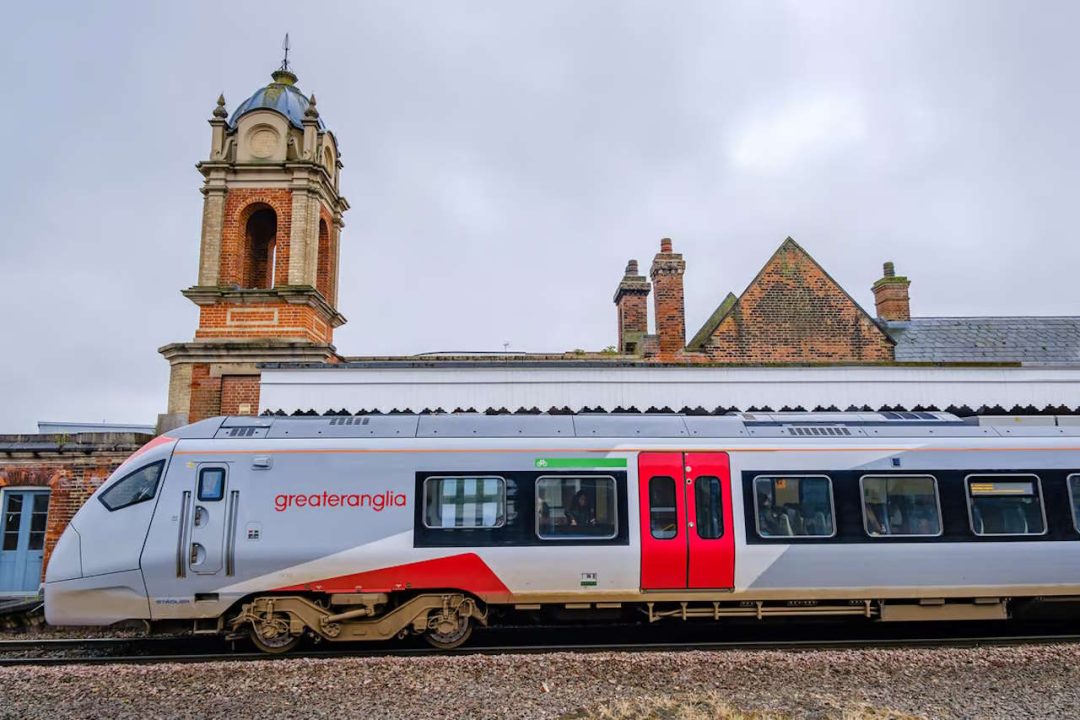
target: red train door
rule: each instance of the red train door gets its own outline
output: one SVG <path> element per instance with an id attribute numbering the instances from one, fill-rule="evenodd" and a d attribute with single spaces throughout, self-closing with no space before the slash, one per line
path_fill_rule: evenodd
<path id="1" fill-rule="evenodd" d="M 642 453 L 639 457 L 639 495 L 642 552 L 641 587 L 645 590 L 674 589 L 731 589 L 734 585 L 734 544 L 729 466 L 727 453 Z"/>

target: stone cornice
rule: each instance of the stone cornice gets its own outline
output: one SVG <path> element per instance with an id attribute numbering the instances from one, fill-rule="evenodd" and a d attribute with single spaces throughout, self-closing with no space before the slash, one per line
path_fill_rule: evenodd
<path id="1" fill-rule="evenodd" d="M 283 340 L 202 340 L 192 342 L 172 343 L 159 348 L 158 352 L 173 365 L 179 362 L 206 363 L 266 363 L 271 362 L 332 363 L 339 358 L 333 345 Z"/>
<path id="2" fill-rule="evenodd" d="M 181 291 L 183 295 L 197 305 L 201 306 L 218 304 L 223 302 L 240 305 L 253 305 L 284 302 L 296 305 L 305 305 L 311 307 L 321 314 L 335 328 L 343 325 L 347 319 L 330 305 L 323 295 L 312 286 L 304 286 L 284 286 L 268 289 L 245 289 L 230 287 L 216 287 L 194 286 Z"/>

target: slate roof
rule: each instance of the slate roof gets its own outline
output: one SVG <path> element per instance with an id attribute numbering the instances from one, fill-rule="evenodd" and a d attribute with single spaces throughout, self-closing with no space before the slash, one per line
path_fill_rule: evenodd
<path id="1" fill-rule="evenodd" d="M 1033 317 L 1017 316 L 987 317 L 916 317 L 907 322 L 888 322 L 885 328 L 896 342 L 895 359 L 899 362 L 1013 362 L 1036 363 L 1080 363 L 1080 317 Z"/>

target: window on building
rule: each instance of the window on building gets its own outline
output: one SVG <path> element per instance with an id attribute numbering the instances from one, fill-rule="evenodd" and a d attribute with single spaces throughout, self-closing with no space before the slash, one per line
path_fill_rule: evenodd
<path id="1" fill-rule="evenodd" d="M 536 480 L 537 534 L 542 539 L 582 538 L 597 539 L 607 539 L 615 537 L 617 533 L 616 500 L 616 486 L 614 478 L 585 476 L 543 476 Z"/>
<path id="2" fill-rule="evenodd" d="M 758 532 L 761 537 L 829 537 L 835 535 L 834 508 L 831 480 L 827 475 L 815 476 L 759 476 L 754 479 L 755 511 Z"/>
<path id="3" fill-rule="evenodd" d="M 271 207 L 263 207 L 251 213 L 245 227 L 245 250 L 244 265 L 242 269 L 241 285 L 246 288 L 273 288 L 276 257 L 277 215 Z"/>
<path id="4" fill-rule="evenodd" d="M 432 477 L 424 480 L 424 524 L 430 528 L 469 528 L 473 529 L 502 527 L 506 521 L 506 481 L 500 476 L 480 476 L 476 477 Z"/>
<path id="5" fill-rule="evenodd" d="M 699 537 L 703 539 L 716 539 L 722 537 L 724 531 L 723 524 L 723 511 L 721 489 L 721 484 L 718 478 L 709 476 L 701 476 L 694 481 L 696 516 L 696 530 Z"/>
<path id="6" fill-rule="evenodd" d="M 152 499 L 155 495 L 164 462 L 158 462 L 130 473 L 114 483 L 98 497 L 108 510 L 113 511 Z"/>
<path id="7" fill-rule="evenodd" d="M 226 469 L 219 467 L 212 467 L 210 468 L 202 468 L 199 473 L 198 489 L 197 496 L 200 501 L 219 501 L 224 497 L 226 474 Z"/>
<path id="8" fill-rule="evenodd" d="M 653 538 L 664 540 L 674 538 L 678 535 L 677 522 L 676 493 L 676 483 L 672 477 L 662 476 L 656 476 L 649 479 L 650 525 L 650 531 Z"/>
<path id="9" fill-rule="evenodd" d="M 1036 475 L 969 475 L 966 479 L 971 527 L 976 535 L 1041 535 L 1046 531 L 1045 515 L 1042 503 L 1039 479 Z"/>
<path id="10" fill-rule="evenodd" d="M 941 534 L 941 521 L 936 480 L 933 476 L 870 475 L 861 477 L 861 485 L 864 527 L 868 535 L 876 537 L 885 536 L 935 536 Z"/>

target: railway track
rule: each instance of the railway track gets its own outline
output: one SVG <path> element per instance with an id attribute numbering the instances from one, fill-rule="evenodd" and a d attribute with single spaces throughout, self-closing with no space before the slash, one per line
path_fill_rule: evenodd
<path id="1" fill-rule="evenodd" d="M 305 649 L 278 656 L 249 650 L 245 643 L 227 643 L 217 638 L 195 637 L 158 637 L 20 640 L 0 641 L 0 667 L 77 665 L 268 661 L 303 658 L 316 659 L 383 657 L 417 657 L 447 655 L 539 654 L 557 652 L 663 652 L 761 650 L 809 651 L 816 650 L 963 647 L 1080 643 L 1080 634 L 1072 632 L 1044 632 L 1037 634 L 959 634 L 939 635 L 929 632 L 913 637 L 875 635 L 864 637 L 798 637 L 758 639 L 740 638 L 727 640 L 634 642 L 584 640 L 580 642 L 503 642 L 504 632 L 494 630 L 486 640 L 481 633 L 471 644 L 452 651 L 438 650 L 424 646 L 354 644 Z"/>

